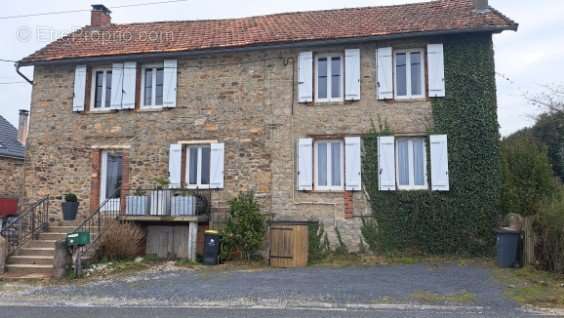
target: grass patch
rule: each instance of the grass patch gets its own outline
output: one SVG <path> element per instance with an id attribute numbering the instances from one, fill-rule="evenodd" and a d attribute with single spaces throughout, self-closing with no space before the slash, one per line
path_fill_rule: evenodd
<path id="1" fill-rule="evenodd" d="M 179 267 L 182 267 L 193 268 L 199 265 L 199 263 L 198 262 L 187 259 L 180 259 L 175 261 L 175 265 Z"/>
<path id="2" fill-rule="evenodd" d="M 423 291 L 418 291 L 410 295 L 410 299 L 420 303 L 435 304 L 469 304 L 474 303 L 476 299 L 476 295 L 472 293 L 465 291 L 460 293 L 444 295 L 445 294 L 439 294 Z"/>
<path id="3" fill-rule="evenodd" d="M 384 256 L 380 255 L 338 254 L 329 254 L 327 257 L 312 264 L 314 266 L 333 267 L 370 266 L 401 265 L 410 265 L 419 264 L 439 266 L 449 264 L 463 267 L 466 266 L 490 266 L 492 261 L 482 258 L 464 258 L 452 256 L 452 257 L 427 256 L 395 255 L 388 255 Z"/>
<path id="4" fill-rule="evenodd" d="M 551 307 L 564 308 L 564 275 L 556 274 L 537 270 L 531 267 L 525 267 L 520 269 L 505 269 L 497 268 L 493 270 L 494 275 L 505 287 L 505 295 L 510 298 L 522 304 L 526 304 L 541 307 Z"/>

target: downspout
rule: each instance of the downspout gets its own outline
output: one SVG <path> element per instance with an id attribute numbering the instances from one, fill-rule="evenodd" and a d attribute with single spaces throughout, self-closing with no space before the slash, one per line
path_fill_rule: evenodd
<path id="1" fill-rule="evenodd" d="M 31 85 L 32 85 L 35 83 L 31 80 L 24 74 L 20 71 L 21 66 L 19 62 L 17 62 L 14 64 L 15 70 L 16 68 L 16 73 L 19 75 L 27 82 Z"/>

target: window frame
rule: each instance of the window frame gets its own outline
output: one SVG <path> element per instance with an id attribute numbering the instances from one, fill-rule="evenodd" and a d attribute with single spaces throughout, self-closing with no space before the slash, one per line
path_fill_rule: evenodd
<path id="1" fill-rule="evenodd" d="M 111 83 L 110 84 L 110 98 L 109 105 L 103 106 L 106 101 L 106 94 L 108 90 L 107 84 L 107 80 L 108 72 L 113 74 L 112 71 L 112 67 L 108 66 L 102 66 L 100 67 L 96 67 L 92 69 L 91 74 L 90 101 L 90 105 L 89 110 L 95 112 L 103 112 L 112 110 L 111 100 L 111 96 L 112 92 Z M 101 107 L 95 107 L 96 97 L 96 88 L 97 90 L 96 76 L 98 72 L 103 72 L 103 81 L 102 98 L 101 96 L 102 102 Z"/>
<path id="2" fill-rule="evenodd" d="M 314 59 L 315 63 L 314 74 L 314 78 L 315 102 L 321 103 L 342 102 L 344 101 L 344 79 L 345 75 L 344 62 L 344 53 L 328 53 L 316 54 Z M 340 97 L 332 97 L 332 65 L 333 64 L 328 62 L 335 57 L 340 57 L 340 71 L 341 69 L 339 86 L 340 86 Z M 319 98 L 319 59 L 323 58 L 327 58 L 328 63 L 327 64 L 327 98 Z"/>
<path id="3" fill-rule="evenodd" d="M 340 139 L 320 139 L 318 140 L 314 140 L 313 145 L 313 178 L 314 190 L 321 192 L 341 192 L 345 190 L 345 170 L 345 149 L 344 140 Z M 340 145 L 340 185 L 332 185 L 332 177 L 331 172 L 332 160 L 332 151 L 331 147 L 327 147 L 327 186 L 321 186 L 318 184 L 319 168 L 318 159 L 319 153 L 318 148 L 319 144 L 325 144 L 329 145 L 338 142 Z"/>
<path id="4" fill-rule="evenodd" d="M 396 177 L 397 189 L 401 191 L 428 190 L 429 186 L 428 169 L 427 150 L 428 138 L 420 136 L 410 136 L 408 137 L 399 137 L 395 138 L 395 169 Z M 415 185 L 415 174 L 412 160 L 414 152 L 413 151 L 413 140 L 418 139 L 423 141 L 423 158 L 424 180 L 424 185 Z M 403 140 L 408 140 L 408 157 L 410 160 L 408 167 L 409 181 L 409 185 L 400 185 L 400 175 L 399 152 L 399 142 Z"/>
<path id="5" fill-rule="evenodd" d="M 141 69 L 141 81 L 140 104 L 140 109 L 162 109 L 164 106 L 164 62 L 160 63 L 154 63 L 142 64 Z M 161 105 L 156 105 L 156 90 L 157 84 L 156 86 L 157 70 L 161 68 L 163 69 L 163 101 Z M 145 90 L 146 78 L 145 74 L 148 69 L 152 69 L 152 78 L 151 80 L 152 84 L 151 104 L 145 104 Z"/>
<path id="6" fill-rule="evenodd" d="M 394 94 L 394 98 L 399 100 L 422 99 L 426 97 L 426 62 L 425 50 L 421 48 L 416 48 L 412 49 L 401 49 L 393 50 L 393 74 Z M 416 52 L 420 53 L 421 59 L 421 79 L 420 77 L 421 85 L 421 95 L 412 95 L 412 88 L 411 84 L 412 80 L 411 75 L 411 54 Z M 408 93 L 404 96 L 398 96 L 397 73 L 397 55 L 402 53 L 406 53 L 406 91 Z"/>
<path id="7" fill-rule="evenodd" d="M 197 189 L 202 188 L 211 187 L 211 155 L 211 144 L 193 144 L 185 147 L 186 157 L 186 161 L 184 166 L 185 172 L 185 182 L 186 188 L 191 189 Z M 202 148 L 206 148 L 210 149 L 209 176 L 209 183 L 205 184 L 201 183 L 202 161 Z M 198 149 L 196 169 L 196 184 L 190 184 L 190 164 L 191 154 L 190 150 L 194 148 Z"/>

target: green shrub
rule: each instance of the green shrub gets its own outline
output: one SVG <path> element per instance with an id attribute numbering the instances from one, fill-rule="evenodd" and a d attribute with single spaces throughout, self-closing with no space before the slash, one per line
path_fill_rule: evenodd
<path id="1" fill-rule="evenodd" d="M 224 239 L 223 243 L 224 249 L 222 255 L 229 259 L 236 251 L 240 252 L 243 259 L 250 260 L 254 257 L 256 253 L 260 248 L 264 240 L 266 229 L 265 220 L 255 199 L 254 192 L 241 192 L 239 196 L 233 199 L 229 203 L 230 207 L 229 216 L 224 232 Z"/>
<path id="2" fill-rule="evenodd" d="M 528 135 L 519 135 L 514 137 L 505 139 L 502 144 L 502 171 L 503 175 L 502 206 L 506 214 L 509 213 L 517 213 L 524 216 L 537 215 L 544 201 L 548 199 L 556 190 L 553 172 L 547 153 L 547 148 Z"/>
<path id="3" fill-rule="evenodd" d="M 548 199 L 541 209 L 535 224 L 535 230 L 538 239 L 535 251 L 535 255 L 540 268 L 558 273 L 564 274 L 564 186 L 560 192 L 550 199 Z"/>
<path id="4" fill-rule="evenodd" d="M 323 225 L 317 222 L 312 222 L 308 224 L 308 263 L 311 264 L 318 262 L 324 259 L 328 256 L 329 252 L 329 243 L 327 239 L 327 235 L 324 229 Z"/>
<path id="5" fill-rule="evenodd" d="M 361 218 L 362 222 L 361 233 L 362 236 L 361 241 L 364 240 L 368 246 L 369 250 L 372 252 L 377 252 L 379 248 L 378 247 L 378 241 L 379 243 L 378 234 L 378 226 L 376 220 L 372 218 Z"/>
<path id="6" fill-rule="evenodd" d="M 64 201 L 67 202 L 78 202 L 78 197 L 73 193 L 66 193 L 64 196 Z"/>
<path id="7" fill-rule="evenodd" d="M 343 240 L 339 229 L 335 225 L 335 231 L 338 245 L 336 247 L 334 253 L 337 255 L 345 255 L 349 254 L 349 251 L 346 245 Z"/>

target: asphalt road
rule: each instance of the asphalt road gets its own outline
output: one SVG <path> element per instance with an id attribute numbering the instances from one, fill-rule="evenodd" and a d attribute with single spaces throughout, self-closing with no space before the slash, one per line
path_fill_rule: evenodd
<path id="1" fill-rule="evenodd" d="M 508 313 L 451 311 L 421 310 L 333 310 L 281 310 L 247 309 L 198 309 L 176 308 L 109 308 L 97 307 L 93 308 L 51 307 L 0 307 L 0 317 L 5 318 L 90 318 L 94 317 L 115 318 L 197 318 L 218 318 L 222 317 L 237 318 L 267 318 L 271 317 L 290 318 L 300 317 L 305 318 L 338 318 L 342 317 L 353 318 L 442 318 L 499 318 L 514 318 L 513 314 Z M 530 315 L 526 317 L 536 317 Z"/>
<path id="2" fill-rule="evenodd" d="M 491 274 L 487 267 L 475 266 L 443 265 L 439 266 L 418 264 L 414 265 L 400 265 L 338 268 L 268 269 L 237 271 L 191 270 L 175 268 L 150 271 L 95 280 L 39 285 L 0 284 L 0 318 L 73 318 L 92 317 L 149 318 L 172 317 L 325 317 L 370 317 L 397 318 L 456 317 L 469 318 L 480 317 L 527 318 L 536 316 L 526 311 L 518 304 L 504 296 L 504 288 Z M 471 300 L 460 303 L 452 302 L 450 296 L 470 294 Z M 429 302 L 417 296 L 422 294 L 441 296 Z"/>

